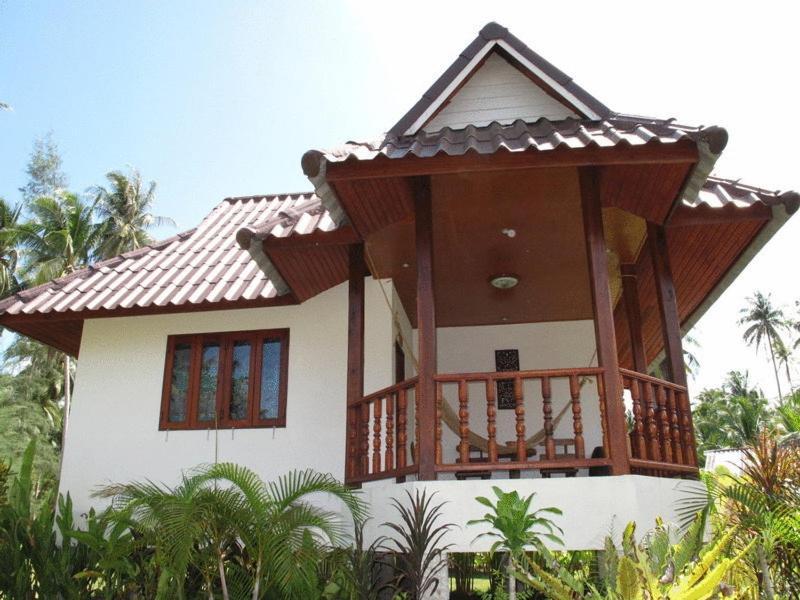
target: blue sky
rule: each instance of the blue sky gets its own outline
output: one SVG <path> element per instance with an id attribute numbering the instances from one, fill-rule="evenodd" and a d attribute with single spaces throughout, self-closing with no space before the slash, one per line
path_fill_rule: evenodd
<path id="1" fill-rule="evenodd" d="M 529 2 L 228 2 L 29 2 L 0 2 L 0 99 L 13 105 L 13 112 L 0 113 L 0 195 L 13 202 L 25 180 L 24 165 L 35 138 L 51 130 L 61 149 L 72 189 L 80 191 L 103 181 L 104 172 L 131 164 L 158 184 L 157 213 L 173 217 L 181 230 L 192 227 L 224 196 L 307 190 L 309 186 L 298 165 L 304 150 L 377 135 L 392 125 L 488 20 L 497 20 L 615 110 L 675 118 L 690 124 L 720 124 L 729 129 L 732 138 L 716 172 L 769 188 L 800 189 L 797 155 L 798 121 L 791 116 L 800 98 L 793 7 L 771 2 L 749 3 L 747 10 L 718 2 L 673 2 L 656 9 L 640 3 L 573 4 Z M 694 389 L 718 382 L 728 368 L 749 368 L 768 393 L 774 393 L 768 365 L 740 344 L 735 318 L 745 296 L 757 288 L 772 292 L 780 304 L 800 297 L 800 279 L 796 274 L 800 224 L 794 219 L 699 325 L 701 373 Z"/>

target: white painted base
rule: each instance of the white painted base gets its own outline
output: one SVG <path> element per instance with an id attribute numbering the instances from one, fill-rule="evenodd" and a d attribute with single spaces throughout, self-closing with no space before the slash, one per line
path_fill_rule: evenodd
<path id="1" fill-rule="evenodd" d="M 442 521 L 456 524 L 443 541 L 451 546 L 449 552 L 487 552 L 494 541 L 488 538 L 475 539 L 478 534 L 487 530 L 481 526 L 465 526 L 468 520 L 482 518 L 487 509 L 474 500 L 476 496 L 494 497 L 491 487 L 496 485 L 505 491 L 517 490 L 523 497 L 536 492 L 532 507 L 536 509 L 551 505 L 563 511 L 563 517 L 553 516 L 554 520 L 563 530 L 564 546 L 550 546 L 557 550 L 577 550 L 602 549 L 606 537 L 610 535 L 617 543 L 627 522 L 635 521 L 639 532 L 645 533 L 653 528 L 658 516 L 668 523 L 677 523 L 676 501 L 702 484 L 696 481 L 659 478 L 637 475 L 624 476 L 560 478 L 544 479 L 442 481 L 397 483 L 391 482 L 376 482 L 364 487 L 363 494 L 371 509 L 372 517 L 365 530 L 367 544 L 380 535 L 388 535 L 389 531 L 381 523 L 396 519 L 396 512 L 391 503 L 393 497 L 406 502 L 406 490 L 413 495 L 418 489 L 436 493 L 435 503 L 446 502 L 442 512 Z"/>

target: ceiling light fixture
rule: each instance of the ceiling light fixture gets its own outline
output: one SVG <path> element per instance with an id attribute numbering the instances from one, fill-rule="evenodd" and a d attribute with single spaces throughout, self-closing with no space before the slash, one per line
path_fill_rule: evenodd
<path id="1" fill-rule="evenodd" d="M 519 282 L 519 277 L 512 274 L 499 274 L 491 277 L 489 281 L 492 286 L 498 289 L 504 290 L 514 288 Z"/>

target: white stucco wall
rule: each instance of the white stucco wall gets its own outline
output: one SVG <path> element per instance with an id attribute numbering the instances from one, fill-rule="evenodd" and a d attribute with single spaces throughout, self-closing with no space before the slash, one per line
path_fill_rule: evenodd
<path id="1" fill-rule="evenodd" d="M 413 495 L 419 490 L 433 495 L 433 504 L 444 503 L 439 524 L 450 523 L 455 525 L 443 540 L 443 544 L 452 544 L 450 552 L 483 552 L 489 550 L 493 540 L 489 538 L 474 539 L 487 529 L 483 526 L 466 526 L 469 520 L 480 518 L 488 511 L 474 499 L 479 496 L 497 500 L 491 488 L 496 485 L 506 492 L 516 490 L 524 497 L 535 493 L 532 509 L 553 506 L 563 511 L 563 516 L 552 516 L 554 522 L 563 529 L 564 546 L 547 545 L 556 550 L 602 549 L 605 538 L 610 535 L 618 544 L 624 528 L 629 521 L 636 521 L 638 535 L 643 535 L 654 528 L 657 516 L 669 524 L 680 524 L 676 509 L 678 500 L 702 486 L 701 482 L 632 475 L 623 476 L 538 479 L 413 482 L 398 484 L 378 482 L 364 489 L 364 495 L 372 508 L 371 518 L 364 531 L 367 542 L 392 532 L 382 523 L 398 519 L 392 499 L 408 504 L 407 492 Z"/>
<path id="2" fill-rule="evenodd" d="M 145 479 L 172 484 L 178 481 L 182 470 L 214 460 L 216 450 L 218 461 L 232 461 L 251 467 L 268 480 L 294 469 L 312 468 L 344 477 L 347 337 L 347 284 L 343 284 L 297 306 L 87 320 L 84 327 L 61 481 L 61 493 L 70 492 L 78 514 L 102 503 L 89 495 L 101 484 Z M 167 335 L 269 328 L 290 328 L 286 428 L 207 431 L 158 431 Z M 365 388 L 368 393 L 391 384 L 393 377 L 392 316 L 375 280 L 366 280 Z"/>

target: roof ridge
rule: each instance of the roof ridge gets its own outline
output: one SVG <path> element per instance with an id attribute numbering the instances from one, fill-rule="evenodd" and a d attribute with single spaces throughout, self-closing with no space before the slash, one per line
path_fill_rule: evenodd
<path id="1" fill-rule="evenodd" d="M 282 193 L 262 194 L 239 196 L 225 197 L 222 202 L 232 203 L 239 201 L 270 199 L 274 199 L 284 197 L 307 196 L 312 196 L 316 195 L 312 189 L 311 191 L 295 192 Z"/>

